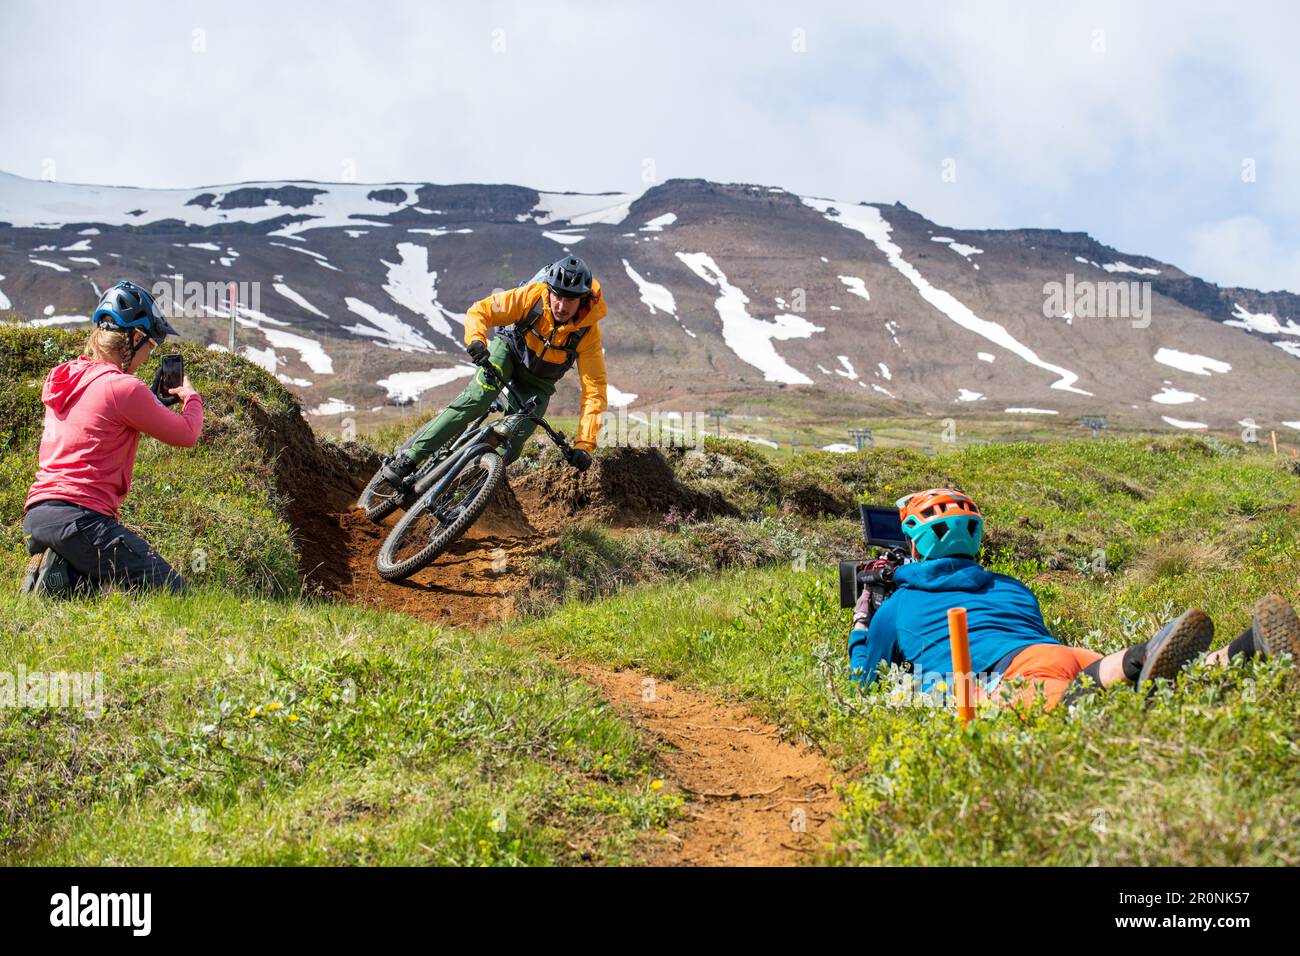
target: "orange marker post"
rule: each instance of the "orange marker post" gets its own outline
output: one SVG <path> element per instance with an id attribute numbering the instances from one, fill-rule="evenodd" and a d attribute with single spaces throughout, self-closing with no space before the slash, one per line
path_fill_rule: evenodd
<path id="1" fill-rule="evenodd" d="M 967 612 L 965 608 L 953 608 L 948 611 L 948 617 L 952 663 L 958 717 L 964 728 L 975 715 L 968 632 Z"/>

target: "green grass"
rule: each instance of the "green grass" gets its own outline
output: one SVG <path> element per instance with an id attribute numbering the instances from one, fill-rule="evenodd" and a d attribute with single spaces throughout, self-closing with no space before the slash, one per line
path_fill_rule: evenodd
<path id="1" fill-rule="evenodd" d="M 1207 608 L 1224 644 L 1246 624 L 1252 601 L 1274 589 L 1295 600 L 1300 579 L 1300 477 L 1291 466 L 1238 444 L 1196 437 L 965 446 L 933 457 L 900 447 L 853 455 L 771 456 L 751 445 L 709 440 L 703 456 L 672 455 L 682 481 L 725 495 L 740 514 L 708 520 L 676 515 L 661 527 L 621 533 L 575 526 L 532 567 L 536 617 L 479 635 L 430 627 L 404 617 L 303 599 L 276 473 L 277 440 L 299 424 L 297 403 L 268 375 L 240 359 L 187 349 L 187 366 L 206 400 L 209 424 L 197 449 L 172 451 L 145 439 L 123 520 L 145 533 L 198 586 L 193 599 L 118 594 L 64 603 L 32 603 L 0 588 L 0 683 L 18 670 L 101 673 L 105 698 L 98 718 L 71 707 L 0 706 L 0 863 L 414 863 L 499 865 L 638 861 L 679 809 L 655 784 L 649 747 L 585 685 L 545 662 L 550 652 L 638 668 L 745 703 L 833 760 L 845 799 L 835 844 L 823 859 L 835 863 L 1300 864 L 1295 807 L 1300 789 L 1299 671 L 1289 659 L 1193 673 L 1146 705 L 1134 693 L 1113 689 L 1072 713 L 988 714 L 963 732 L 946 710 L 895 697 L 890 680 L 863 694 L 846 681 L 847 613 L 837 607 L 833 558 L 856 554 L 854 508 L 936 483 L 954 483 L 977 497 L 987 518 L 986 563 L 1031 583 L 1057 636 L 1106 652 L 1124 646 L 1188 604 Z M 39 386 L 49 365 L 76 352 L 77 336 L 0 328 L 0 571 L 15 581 L 23 558 L 19 527 L 40 425 Z"/>
<path id="2" fill-rule="evenodd" d="M 147 437 L 141 437 L 132 487 L 122 509 L 122 521 L 145 536 L 158 552 L 193 582 L 245 593 L 298 594 L 300 580 L 290 528 L 281 517 L 274 478 L 274 436 L 300 414 L 296 401 L 272 376 L 243 359 L 185 344 L 180 347 L 190 378 L 205 400 L 204 435 L 195 449 L 174 449 Z M 43 412 L 39 389 L 50 366 L 78 355 L 83 335 L 0 327 L 0 523 L 0 571 L 15 573 L 24 556 L 21 529 L 24 502 L 37 468 L 37 448 Z M 138 376 L 150 381 L 157 363 L 145 363 Z"/>
<path id="3" fill-rule="evenodd" d="M 846 803 L 828 862 L 931 864 L 1295 864 L 1300 861 L 1300 831 L 1295 810 L 1300 794 L 1300 673 L 1291 659 L 1195 671 L 1147 705 L 1127 688 L 1112 689 L 1072 713 L 988 714 L 963 733 L 948 711 L 894 695 L 897 682 L 881 681 L 865 694 L 846 682 L 848 613 L 839 609 L 833 566 L 811 564 L 801 572 L 789 562 L 760 569 L 644 585 L 591 604 L 571 601 L 547 617 L 511 631 L 532 646 L 659 674 L 743 702 L 829 755 L 839 771 Z M 1276 590 L 1296 602 L 1300 569 L 1300 478 L 1271 459 L 1214 442 L 1174 440 L 976 447 L 942 459 L 943 476 L 976 495 L 994 533 L 987 564 L 1030 582 L 1056 635 L 1106 653 L 1147 637 L 1158 624 L 1190 604 L 1205 607 L 1218 623 L 1216 646 L 1226 643 L 1247 624 L 1254 599 Z M 880 501 L 927 484 L 936 477 L 931 459 L 877 455 L 813 457 L 780 470 L 780 480 Z"/>
<path id="4" fill-rule="evenodd" d="M 76 707 L 0 707 L 0 862 L 31 864 L 538 864 L 627 861 L 637 852 L 637 839 L 673 818 L 677 803 L 652 785 L 651 755 L 628 726 L 613 716 L 593 690 L 527 652 L 486 637 L 433 629 L 408 618 L 322 603 L 248 599 L 205 589 L 189 600 L 161 596 L 50 603 L 0 596 L 0 656 L 12 669 L 102 673 L 104 711 L 95 719 Z"/>
<path id="5" fill-rule="evenodd" d="M 275 474 L 286 440 L 304 435 L 296 402 L 272 377 L 241 359 L 184 346 L 187 369 L 205 400 L 205 436 L 193 450 L 171 449 L 142 438 L 134 483 L 122 514 L 197 586 L 193 597 L 115 594 L 65 602 L 30 601 L 13 593 L 23 559 L 20 515 L 35 468 L 41 417 L 39 387 L 49 367 L 78 353 L 78 335 L 0 328 L 0 479 L 0 571 L 11 584 L 0 589 L 0 864 L 415 864 L 502 865 L 628 862 L 647 852 L 646 836 L 668 824 L 680 805 L 652 779 L 652 752 L 589 686 L 548 665 L 539 655 L 487 637 L 436 629 L 402 616 L 302 599 L 291 531 L 284 519 Z M 4 701 L 20 670 L 101 675 L 102 709 Z"/>

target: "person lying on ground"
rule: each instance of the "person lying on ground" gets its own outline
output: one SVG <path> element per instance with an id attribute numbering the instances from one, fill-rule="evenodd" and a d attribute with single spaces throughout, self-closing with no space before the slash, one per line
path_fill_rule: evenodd
<path id="1" fill-rule="evenodd" d="M 1090 692 L 1120 684 L 1139 686 L 1158 679 L 1174 680 L 1183 667 L 1206 651 L 1214 636 L 1214 624 L 1201 608 L 1191 608 L 1163 626 L 1148 640 L 1108 655 L 1062 643 L 1050 634 L 1033 591 L 1017 579 L 982 568 L 977 562 L 984 521 L 974 501 L 955 489 L 935 488 L 907 496 L 898 501 L 903 530 L 909 541 L 913 560 L 894 571 L 895 591 L 885 596 L 865 588 L 855 608 L 848 648 L 852 678 L 864 687 L 874 681 L 878 663 L 910 664 L 922 693 L 953 679 L 947 613 L 952 608 L 966 608 L 972 672 L 976 675 L 976 696 L 1023 705 L 1041 693 L 1048 708 L 1072 702 Z M 1231 658 L 1269 657 L 1288 652 L 1300 658 L 1300 619 L 1285 598 L 1270 594 L 1254 606 L 1251 626 L 1225 647 L 1207 656 L 1208 662 L 1224 664 Z M 1022 688 L 1006 696 L 996 693 L 1000 684 L 1023 677 Z"/>
<path id="2" fill-rule="evenodd" d="M 93 316 L 95 326 L 81 356 L 52 368 L 43 386 L 44 425 L 35 480 L 26 499 L 23 529 L 30 560 L 22 591 L 57 596 L 110 584 L 126 587 L 151 586 L 186 593 L 186 582 L 143 539 L 120 524 L 120 508 L 130 489 L 139 439 L 142 432 L 175 447 L 194 447 L 203 429 L 203 402 L 187 377 L 169 393 L 181 401 L 181 414 L 174 414 L 135 373 L 174 330 L 158 310 L 150 293 L 126 279 L 105 292 Z"/>

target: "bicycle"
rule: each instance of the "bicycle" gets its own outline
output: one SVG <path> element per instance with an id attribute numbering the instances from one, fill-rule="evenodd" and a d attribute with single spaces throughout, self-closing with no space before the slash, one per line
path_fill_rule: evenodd
<path id="1" fill-rule="evenodd" d="M 401 508 L 406 511 L 387 537 L 376 558 L 376 570 L 388 581 L 402 581 L 440 556 L 473 525 L 501 485 L 507 464 L 503 452 L 525 422 L 532 422 L 544 430 L 570 464 L 574 464 L 573 449 L 563 433 L 555 430 L 545 419 L 535 414 L 536 398 L 520 403 L 494 366 L 483 365 L 483 372 L 499 391 L 494 403 L 457 438 L 447 443 L 395 488 L 381 467 L 367 485 L 357 502 L 376 523 Z M 500 420 L 490 424 L 487 420 L 495 411 L 504 414 Z M 414 440 L 414 434 L 396 451 L 400 455 Z"/>

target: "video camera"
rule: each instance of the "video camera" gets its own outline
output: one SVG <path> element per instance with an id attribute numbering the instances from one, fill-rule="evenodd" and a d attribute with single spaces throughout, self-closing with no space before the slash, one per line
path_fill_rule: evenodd
<path id="1" fill-rule="evenodd" d="M 902 528 L 897 506 L 864 505 L 860 505 L 860 515 L 863 527 L 865 544 L 878 549 L 874 558 L 864 561 L 849 560 L 839 562 L 840 603 L 842 608 L 853 608 L 864 589 L 871 589 L 876 596 L 877 604 L 894 591 L 894 572 L 909 560 L 909 542 Z"/>

